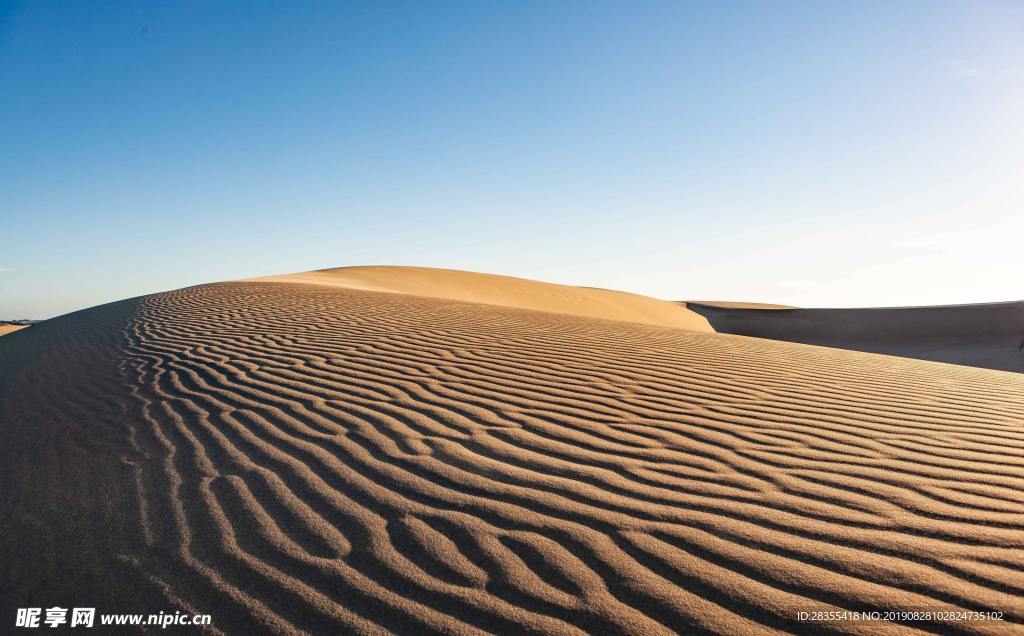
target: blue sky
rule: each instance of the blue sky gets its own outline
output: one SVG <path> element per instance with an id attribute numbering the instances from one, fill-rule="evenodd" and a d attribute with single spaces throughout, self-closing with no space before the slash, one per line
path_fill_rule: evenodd
<path id="1" fill-rule="evenodd" d="M 47 317 L 100 303 L 205 282 L 345 265 L 400 264 L 447 267 L 635 291 L 671 299 L 739 299 L 813 306 L 856 306 L 976 302 L 1024 299 L 1024 3 L 1015 2 L 472 2 L 458 3 L 152 2 L 0 2 L 0 318 Z"/>

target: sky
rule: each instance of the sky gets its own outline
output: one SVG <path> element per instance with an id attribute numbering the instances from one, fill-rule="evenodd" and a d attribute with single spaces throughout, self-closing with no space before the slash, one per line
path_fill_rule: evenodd
<path id="1" fill-rule="evenodd" d="M 106 302 L 206 282 L 350 265 L 412 265 L 451 268 L 631 291 L 668 299 L 747 300 L 815 307 L 919 305 L 1024 300 L 1024 3 L 979 0 L 903 2 L 606 2 L 574 0 L 537 2 L 0 2 L 0 319 L 45 318 Z"/>

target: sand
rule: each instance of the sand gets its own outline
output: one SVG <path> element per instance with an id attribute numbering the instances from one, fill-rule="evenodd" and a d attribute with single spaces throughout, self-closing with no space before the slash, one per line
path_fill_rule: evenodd
<path id="1" fill-rule="evenodd" d="M 87 606 L 110 612 L 188 611 L 213 614 L 214 630 L 232 634 L 295 633 L 720 634 L 799 633 L 1019 633 L 1024 625 L 1024 375 L 655 325 L 338 286 L 274 282 L 237 282 L 205 285 L 118 302 L 52 319 L 0 344 L 0 615 L 11 621 L 18 606 Z M 1004 612 L 1002 625 L 939 619 L 917 623 L 800 623 L 797 612 L 841 609 L 992 609 Z"/>
<path id="2" fill-rule="evenodd" d="M 28 325 L 22 325 L 0 324 L 0 336 L 6 335 L 24 329 Z"/>
<path id="3" fill-rule="evenodd" d="M 338 268 L 293 274 L 247 279 L 252 282 L 274 282 L 316 284 L 444 299 L 647 324 L 651 324 L 709 332 L 713 331 L 705 318 L 679 304 L 625 292 L 540 282 L 521 278 L 435 268 L 387 266 Z"/>
<path id="4" fill-rule="evenodd" d="M 796 307 L 785 305 L 752 302 L 736 301 L 687 301 L 679 303 L 688 308 L 692 305 L 704 306 L 720 308 L 747 309 L 766 309 L 770 310 L 777 309 L 795 309 Z"/>
<path id="5" fill-rule="evenodd" d="M 850 309 L 787 309 L 781 306 L 754 306 L 735 303 L 703 303 L 687 302 L 688 308 L 706 317 L 718 332 L 779 340 L 1024 373 L 1024 302 L 1014 302 L 944 306 Z"/>

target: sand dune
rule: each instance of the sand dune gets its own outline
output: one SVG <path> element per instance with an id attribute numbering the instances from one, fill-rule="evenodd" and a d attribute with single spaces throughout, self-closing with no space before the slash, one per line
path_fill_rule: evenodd
<path id="1" fill-rule="evenodd" d="M 118 302 L 50 320 L 0 344 L 0 611 L 58 603 L 127 612 L 176 609 L 213 614 L 215 627 L 226 633 L 670 634 L 675 633 L 1019 633 L 1024 627 L 1024 375 L 629 322 L 318 284 L 237 282 L 206 285 Z M 838 609 L 998 609 L 1006 622 L 799 623 L 798 611 Z"/>
<path id="2" fill-rule="evenodd" d="M 766 309 L 770 310 L 777 309 L 796 309 L 792 306 L 764 303 L 736 301 L 687 301 L 679 303 L 684 306 L 697 305 L 722 308 L 747 309 Z"/>
<path id="3" fill-rule="evenodd" d="M 250 279 L 249 282 L 274 282 L 316 284 L 371 291 L 397 293 L 606 319 L 674 327 L 708 332 L 712 330 L 706 319 L 678 304 L 630 293 L 602 289 L 562 285 L 512 277 L 444 269 L 390 266 L 371 266 L 367 267 L 348 267 Z"/>
<path id="4" fill-rule="evenodd" d="M 687 302 L 688 308 L 706 317 L 718 332 L 779 340 L 1024 373 L 1024 302 L 918 307 L 847 309 L 787 309 L 783 307 L 744 306 L 734 303 L 703 303 Z M 781 311 L 767 311 L 763 309 L 786 309 Z"/>
<path id="5" fill-rule="evenodd" d="M 27 325 L 0 324 L 0 336 L 6 335 L 12 333 L 21 329 L 25 328 Z"/>

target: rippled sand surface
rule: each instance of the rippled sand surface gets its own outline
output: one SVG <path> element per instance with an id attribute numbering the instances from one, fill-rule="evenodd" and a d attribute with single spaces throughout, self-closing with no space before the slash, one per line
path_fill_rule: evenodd
<path id="1" fill-rule="evenodd" d="M 213 614 L 213 629 L 229 633 L 437 633 L 750 634 L 786 631 L 824 633 L 1021 632 L 1024 611 L 1024 375 L 669 327 L 362 289 L 282 282 L 237 282 L 206 285 L 114 303 L 53 319 L 0 343 L 0 607 L 6 618 L 24 606 L 95 606 L 109 612 L 178 610 Z M 798 611 L 838 609 L 971 608 L 1005 611 L 1005 623 L 809 624 L 797 622 Z"/>

